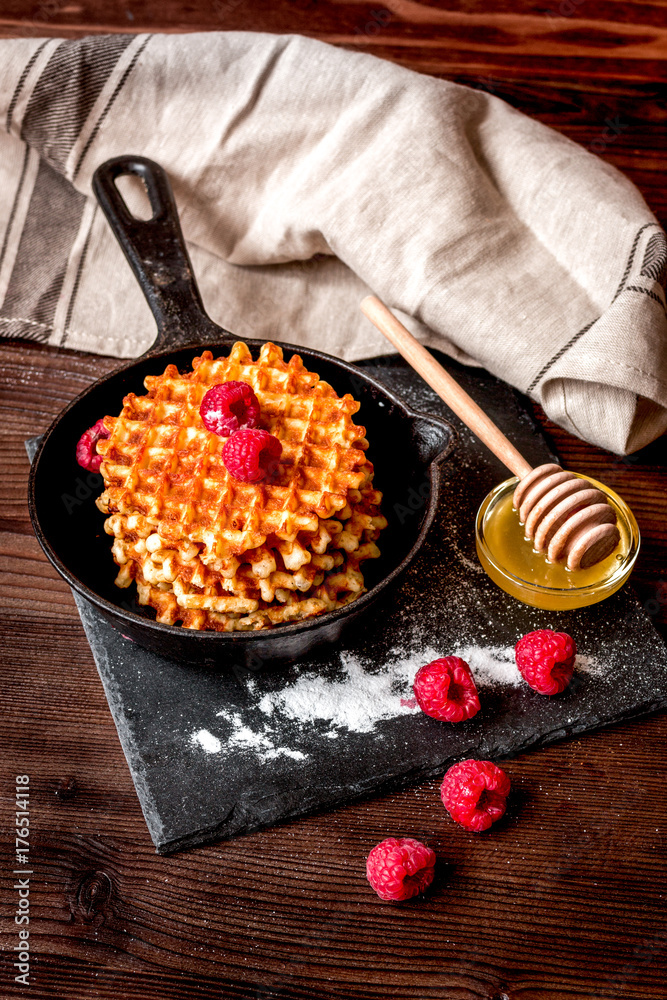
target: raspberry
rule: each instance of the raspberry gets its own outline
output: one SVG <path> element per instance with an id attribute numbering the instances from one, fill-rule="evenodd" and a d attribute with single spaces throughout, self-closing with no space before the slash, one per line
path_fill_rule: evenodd
<path id="1" fill-rule="evenodd" d="M 417 672 L 413 686 L 414 693 L 421 709 L 429 716 L 442 721 L 457 722 L 471 718 L 480 710 L 480 703 L 475 684 L 469 665 L 459 657 L 449 656 L 432 661 L 421 667 Z"/>
<path id="2" fill-rule="evenodd" d="M 413 897 L 424 891 L 433 882 L 436 857 L 434 851 L 416 839 L 408 838 L 388 838 L 376 845 L 371 851 L 367 859 L 366 872 L 368 880 L 380 898 L 387 901 L 402 901 Z"/>
<path id="3" fill-rule="evenodd" d="M 200 408 L 200 415 L 207 430 L 222 437 L 227 437 L 243 427 L 253 428 L 259 423 L 260 409 L 258 400 L 251 386 L 241 381 L 230 381 L 213 386 L 204 396 Z"/>
<path id="4" fill-rule="evenodd" d="M 545 629 L 532 632 L 523 636 L 516 645 L 515 650 L 516 663 L 523 677 L 531 688 L 542 694 L 553 695 L 562 692 L 568 685 L 572 678 L 577 649 L 574 640 L 566 633 Z"/>
<path id="5" fill-rule="evenodd" d="M 269 473 L 275 472 L 282 452 L 282 445 L 278 439 L 264 430 L 244 428 L 231 435 L 222 449 L 222 459 L 228 471 L 234 478 L 247 482 L 256 482 L 262 479 Z"/>
<path id="6" fill-rule="evenodd" d="M 110 432 L 104 427 L 103 418 L 101 418 L 91 427 L 83 433 L 76 446 L 76 459 L 79 465 L 88 471 L 98 473 L 102 460 L 102 456 L 98 454 L 96 449 L 97 441 L 101 438 L 109 438 Z"/>
<path id="7" fill-rule="evenodd" d="M 506 808 L 506 798 L 510 790 L 510 781 L 505 772 L 490 761 L 479 761 L 468 759 L 452 766 L 445 775 L 441 787 L 441 797 L 445 807 L 456 822 L 466 829 L 473 832 L 482 832 L 503 816 Z"/>

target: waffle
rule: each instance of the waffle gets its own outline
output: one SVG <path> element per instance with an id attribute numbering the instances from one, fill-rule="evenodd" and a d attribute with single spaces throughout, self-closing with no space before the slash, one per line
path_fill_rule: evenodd
<path id="1" fill-rule="evenodd" d="M 104 528 L 113 537 L 112 554 L 120 569 L 115 583 L 122 588 L 136 582 L 139 602 L 154 607 L 158 621 L 192 628 L 231 631 L 262 628 L 315 615 L 347 604 L 365 590 L 360 564 L 380 554 L 376 542 L 386 522 L 380 512 L 381 494 L 372 487 L 373 465 L 367 460 L 365 430 L 351 419 L 360 406 L 349 394 L 339 398 L 331 386 L 306 370 L 297 354 L 286 363 L 278 346 L 267 342 L 254 362 L 246 344 L 235 343 L 228 358 L 215 358 L 207 351 L 193 361 L 192 371 L 181 373 L 172 364 L 160 375 L 145 378 L 146 396 L 126 395 L 121 416 L 103 419 L 110 436 L 97 442 L 105 488 L 96 505 L 108 516 Z M 231 379 L 251 384 L 261 406 L 261 426 L 282 441 L 282 457 L 271 477 L 256 483 L 241 482 L 228 473 L 220 457 L 226 439 L 207 431 L 198 412 L 204 395 L 212 386 Z"/>

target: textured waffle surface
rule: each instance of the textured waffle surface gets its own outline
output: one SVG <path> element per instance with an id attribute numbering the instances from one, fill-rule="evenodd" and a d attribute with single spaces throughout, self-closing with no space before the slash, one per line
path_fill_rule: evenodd
<path id="1" fill-rule="evenodd" d="M 162 374 L 145 378 L 146 396 L 127 395 L 120 416 L 104 418 L 111 437 L 98 443 L 106 489 L 96 503 L 108 516 L 104 529 L 114 537 L 112 554 L 120 569 L 116 583 L 124 588 L 135 580 L 140 602 L 153 606 L 161 622 L 224 631 L 262 628 L 341 607 L 365 590 L 359 564 L 380 554 L 375 542 L 386 523 L 379 510 L 381 494 L 372 487 L 373 465 L 367 460 L 365 430 L 351 419 L 360 406 L 349 394 L 339 398 L 331 386 L 306 369 L 296 354 L 286 363 L 278 346 L 266 343 L 255 362 L 245 344 L 235 343 L 228 357 L 214 358 L 209 351 L 194 359 L 191 371 L 180 372 L 171 364 Z M 277 470 L 259 483 L 243 483 L 229 474 L 220 456 L 226 439 L 207 431 L 198 412 L 204 395 L 213 385 L 232 380 L 251 384 L 260 404 L 262 427 L 281 440 L 282 454 Z"/>

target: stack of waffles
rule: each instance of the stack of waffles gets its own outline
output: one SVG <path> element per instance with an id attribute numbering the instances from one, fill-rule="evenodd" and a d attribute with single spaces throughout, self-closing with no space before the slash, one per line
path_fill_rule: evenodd
<path id="1" fill-rule="evenodd" d="M 105 531 L 114 537 L 112 554 L 120 569 L 115 583 L 121 588 L 136 582 L 139 603 L 153 607 L 160 622 L 196 629 L 224 631 L 255 630 L 310 617 L 344 606 L 365 591 L 361 563 L 380 554 L 375 541 L 386 522 L 379 509 L 381 494 L 372 487 L 373 467 L 366 457 L 365 429 L 351 421 L 360 406 L 348 393 L 340 399 L 331 386 L 306 369 L 297 354 L 285 363 L 281 349 L 270 342 L 263 345 L 256 362 L 245 344 L 235 343 L 228 357 L 215 358 L 207 351 L 193 361 L 192 370 L 182 373 L 172 364 L 162 374 L 145 378 L 146 395 L 128 394 L 119 417 L 104 417 L 110 436 L 97 442 L 105 488 L 96 505 L 106 514 Z M 260 426 L 279 439 L 283 449 L 278 467 L 259 483 L 237 481 L 227 470 L 220 456 L 226 439 L 206 430 L 199 413 L 203 396 L 212 386 L 231 380 L 245 382 L 253 388 L 261 407 Z"/>

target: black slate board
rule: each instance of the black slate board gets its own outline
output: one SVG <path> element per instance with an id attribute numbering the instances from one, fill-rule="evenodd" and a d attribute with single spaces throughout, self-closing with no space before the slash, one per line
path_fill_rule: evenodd
<path id="1" fill-rule="evenodd" d="M 374 609 L 343 648 L 328 648 L 284 669 L 218 671 L 181 665 L 149 653 L 115 631 L 86 600 L 75 596 L 147 823 L 158 852 L 163 853 L 242 833 L 444 771 L 450 762 L 470 756 L 495 759 L 667 705 L 667 649 L 629 588 L 596 606 L 573 612 L 544 612 L 524 606 L 497 589 L 479 568 L 474 549 L 474 515 L 482 499 L 507 473 L 400 359 L 391 357 L 363 365 L 418 409 L 447 416 L 459 430 L 459 446 L 445 467 L 443 496 L 436 520 L 422 552 L 384 606 Z M 477 677 L 483 708 L 475 718 L 456 726 L 439 723 L 418 712 L 409 684 L 419 664 L 449 652 L 467 656 Z M 511 650 L 522 633 L 544 627 L 566 630 L 576 637 L 580 653 L 574 680 L 566 692 L 554 699 L 540 696 L 518 681 Z M 553 457 L 518 394 L 488 374 L 441 359 L 534 464 Z"/>

